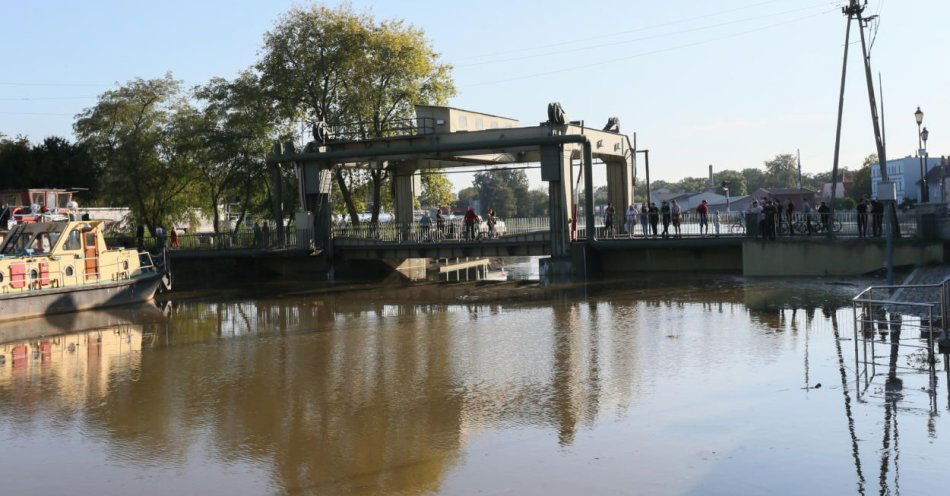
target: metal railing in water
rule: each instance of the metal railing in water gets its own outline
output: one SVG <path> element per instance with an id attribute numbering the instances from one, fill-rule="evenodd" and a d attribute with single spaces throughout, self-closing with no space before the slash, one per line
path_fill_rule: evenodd
<path id="1" fill-rule="evenodd" d="M 876 344 L 882 344 L 889 338 L 889 346 L 921 349 L 926 351 L 925 356 L 932 380 L 935 380 L 936 352 L 947 354 L 950 350 L 950 337 L 946 327 L 950 319 L 950 277 L 940 283 L 930 284 L 887 285 L 868 287 L 852 299 L 854 330 L 855 371 L 859 385 L 863 374 L 865 387 L 869 386 L 878 366 L 889 367 L 889 373 L 894 374 L 895 364 L 877 364 Z M 907 331 L 918 335 L 907 338 Z M 859 369 L 859 364 L 865 364 L 864 370 Z M 875 338 L 877 334 L 881 343 Z"/>

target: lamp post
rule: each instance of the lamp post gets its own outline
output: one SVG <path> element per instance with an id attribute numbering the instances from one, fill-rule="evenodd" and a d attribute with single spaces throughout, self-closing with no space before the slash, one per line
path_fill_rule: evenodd
<path id="1" fill-rule="evenodd" d="M 926 180 L 926 175 L 929 164 L 929 155 L 927 149 L 927 141 L 929 137 L 929 130 L 924 126 L 920 134 L 923 145 L 922 152 L 924 166 L 925 176 L 924 176 Z M 928 202 L 929 200 L 929 183 L 927 183 L 927 188 Z"/>
<path id="2" fill-rule="evenodd" d="M 730 192 L 729 187 L 728 188 L 729 183 L 724 181 L 721 184 L 723 190 L 724 190 L 726 198 L 726 211 L 729 212 L 730 210 Z"/>
<path id="3" fill-rule="evenodd" d="M 920 161 L 921 185 L 920 202 L 925 203 L 929 201 L 929 194 L 926 176 L 926 169 L 923 154 L 923 146 L 922 139 L 925 143 L 924 133 L 926 129 L 921 130 L 924 115 L 919 106 L 914 114 L 918 128 L 918 153 Z"/>

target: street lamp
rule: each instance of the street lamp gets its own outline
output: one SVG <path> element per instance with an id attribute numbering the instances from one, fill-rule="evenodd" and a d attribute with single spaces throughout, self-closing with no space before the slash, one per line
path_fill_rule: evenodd
<path id="1" fill-rule="evenodd" d="M 921 127 L 924 115 L 919 106 L 914 114 L 916 122 L 918 126 L 918 136 L 919 140 L 918 153 L 920 159 L 921 187 L 920 202 L 925 203 L 929 201 L 929 194 L 926 176 L 926 169 L 923 154 L 923 144 L 920 140 L 927 141 L 923 134 L 927 131 L 925 127 L 922 132 Z"/>

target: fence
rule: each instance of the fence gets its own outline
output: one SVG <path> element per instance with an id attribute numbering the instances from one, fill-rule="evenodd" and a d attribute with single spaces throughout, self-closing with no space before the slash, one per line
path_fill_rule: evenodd
<path id="1" fill-rule="evenodd" d="M 492 228 L 487 221 L 481 221 L 467 230 L 463 218 L 451 219 L 440 222 L 433 221 L 427 225 L 416 222 L 406 224 L 400 223 L 390 223 L 337 226 L 333 228 L 333 238 L 340 240 L 349 240 L 370 241 L 382 243 L 445 243 L 497 239 L 547 231 L 551 228 L 548 217 L 534 217 L 532 218 L 521 218 L 499 219 Z"/>
<path id="2" fill-rule="evenodd" d="M 858 394 L 861 395 L 860 380 L 863 376 L 865 389 L 871 384 L 879 366 L 887 369 L 889 380 L 896 376 L 896 369 L 905 368 L 896 364 L 897 348 L 907 348 L 925 350 L 926 365 L 931 377 L 931 391 L 935 391 L 935 373 L 936 353 L 944 354 L 945 369 L 947 365 L 947 355 L 950 351 L 950 336 L 947 332 L 947 326 L 950 319 L 950 278 L 943 281 L 935 284 L 924 284 L 877 286 L 869 287 L 853 298 L 855 369 L 858 381 Z M 891 351 L 890 364 L 878 364 L 876 359 L 880 357 L 875 347 L 882 345 L 889 335 Z M 909 338 L 901 339 L 902 332 L 912 334 Z M 881 343 L 877 343 L 876 332 L 880 335 Z M 859 365 L 864 365 L 863 369 L 859 369 Z M 885 388 L 890 393 L 890 386 Z"/>
<path id="3" fill-rule="evenodd" d="M 776 236 L 802 236 L 825 235 L 831 227 L 837 236 L 856 237 L 861 234 L 860 225 L 866 226 L 862 231 L 868 236 L 874 236 L 877 232 L 874 223 L 879 220 L 880 233 L 883 237 L 884 219 L 868 214 L 860 218 L 856 212 L 836 212 L 832 223 L 829 215 L 816 213 L 806 214 L 797 211 L 790 216 L 784 214 L 775 216 L 768 225 L 764 214 L 748 214 L 740 212 L 721 212 L 719 216 L 707 214 L 705 226 L 698 212 L 680 212 L 677 223 L 674 216 L 657 215 L 652 217 L 642 214 L 635 216 L 630 224 L 622 214 L 615 215 L 611 226 L 607 225 L 606 219 L 602 216 L 596 217 L 596 236 L 600 239 L 647 237 L 667 237 L 676 238 L 699 237 L 765 237 L 771 228 Z M 899 212 L 897 216 L 901 236 L 915 235 L 917 231 L 917 215 Z M 577 239 L 586 239 L 585 217 L 579 216 Z"/>
<path id="4" fill-rule="evenodd" d="M 161 252 L 163 246 L 173 250 L 202 251 L 215 250 L 282 249 L 299 247 L 298 240 L 309 247 L 310 231 L 298 231 L 290 227 L 282 236 L 277 231 L 266 231 L 241 230 L 234 233 L 212 233 L 178 234 L 176 243 L 170 235 L 160 239 L 150 236 L 138 241 L 135 236 L 127 235 L 115 235 L 107 238 L 107 243 L 111 246 L 138 247 L 154 253 Z"/>

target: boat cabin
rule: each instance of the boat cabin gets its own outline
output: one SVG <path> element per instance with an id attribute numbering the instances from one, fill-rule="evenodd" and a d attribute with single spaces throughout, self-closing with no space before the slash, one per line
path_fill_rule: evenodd
<path id="1" fill-rule="evenodd" d="M 70 214 L 77 214 L 78 205 L 73 200 L 74 191 L 62 189 L 40 188 L 29 188 L 25 189 L 0 191 L 0 229 L 8 229 L 17 224 L 24 223 L 65 220 L 69 219 Z"/>
<path id="2" fill-rule="evenodd" d="M 87 285 L 127 280 L 151 269 L 151 262 L 146 260 L 143 267 L 138 250 L 121 248 L 111 249 L 106 245 L 103 233 L 106 221 L 63 221 L 20 224 L 13 227 L 0 246 L 0 295 L 73 287 L 80 288 Z"/>

